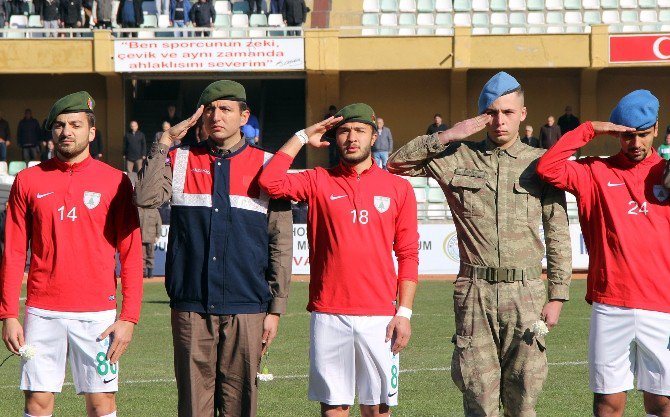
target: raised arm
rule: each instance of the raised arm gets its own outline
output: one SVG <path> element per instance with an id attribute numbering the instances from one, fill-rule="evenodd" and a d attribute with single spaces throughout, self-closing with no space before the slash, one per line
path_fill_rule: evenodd
<path id="1" fill-rule="evenodd" d="M 483 114 L 473 118 L 457 123 L 451 128 L 445 131 L 431 135 L 419 136 L 403 146 L 393 153 L 389 158 L 387 165 L 389 172 L 401 175 L 418 176 L 428 176 L 424 169 L 432 159 L 443 152 L 450 143 L 463 140 L 485 128 L 487 124 L 491 121 L 491 115 Z"/>

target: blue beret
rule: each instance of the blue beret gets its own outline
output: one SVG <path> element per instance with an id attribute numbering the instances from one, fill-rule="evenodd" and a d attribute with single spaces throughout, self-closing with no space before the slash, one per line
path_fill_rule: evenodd
<path id="1" fill-rule="evenodd" d="M 612 112 L 609 121 L 616 124 L 628 127 L 634 128 L 638 131 L 648 129 L 654 126 L 658 119 L 659 103 L 658 99 L 648 90 L 635 90 L 622 98 Z"/>
<path id="2" fill-rule="evenodd" d="M 521 87 L 517 80 L 506 72 L 501 71 L 495 75 L 485 84 L 479 97 L 478 104 L 479 114 L 481 114 L 496 100 L 500 97 L 510 93 Z"/>

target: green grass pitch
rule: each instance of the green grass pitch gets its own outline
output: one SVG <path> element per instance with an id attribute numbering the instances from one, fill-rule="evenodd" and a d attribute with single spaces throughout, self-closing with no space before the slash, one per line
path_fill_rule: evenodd
<path id="1" fill-rule="evenodd" d="M 409 346 L 401 355 L 400 404 L 392 415 L 411 417 L 463 417 L 460 393 L 451 381 L 449 368 L 452 350 L 451 337 L 454 332 L 452 301 L 452 281 L 422 281 L 419 286 L 412 319 L 413 333 Z M 142 317 L 129 350 L 122 359 L 120 391 L 118 395 L 119 416 L 141 417 L 146 416 L 176 416 L 176 391 L 173 373 L 169 307 L 162 283 L 148 283 L 145 287 Z M 539 417 L 581 417 L 591 415 L 591 394 L 588 389 L 588 370 L 586 365 L 587 339 L 590 308 L 583 299 L 585 291 L 585 281 L 573 281 L 571 293 L 572 300 L 565 305 L 559 325 L 547 337 L 550 372 L 537 408 Z M 318 416 L 318 404 L 307 401 L 308 345 L 309 314 L 304 310 L 307 300 L 307 283 L 293 282 L 288 313 L 281 319 L 279 335 L 272 345 L 268 365 L 275 377 L 274 381 L 260 383 L 259 417 L 298 417 Z M 18 389 L 19 360 L 12 357 L 0 370 L 0 417 L 22 416 L 23 396 Z M 56 416 L 61 417 L 84 416 L 83 400 L 74 394 L 69 371 L 63 393 L 56 396 Z M 626 416 L 644 416 L 641 395 L 635 391 L 629 397 Z M 360 416 L 354 406 L 351 416 Z M 0 360 L 9 353 L 3 350 Z"/>

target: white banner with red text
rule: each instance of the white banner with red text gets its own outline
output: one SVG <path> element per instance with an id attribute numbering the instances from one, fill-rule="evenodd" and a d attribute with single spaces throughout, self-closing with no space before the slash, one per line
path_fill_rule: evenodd
<path id="1" fill-rule="evenodd" d="M 228 38 L 224 39 L 210 38 L 175 39 L 139 39 L 129 38 L 114 40 L 114 60 L 116 72 L 220 72 L 243 71 L 274 71 L 305 70 L 304 53 L 304 39 L 297 38 Z"/>

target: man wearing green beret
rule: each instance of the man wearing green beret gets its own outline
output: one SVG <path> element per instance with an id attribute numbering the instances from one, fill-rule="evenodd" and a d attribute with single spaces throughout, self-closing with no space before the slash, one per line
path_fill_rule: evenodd
<path id="1" fill-rule="evenodd" d="M 463 395 L 464 416 L 469 417 L 536 417 L 535 406 L 548 372 L 545 338 L 546 332 L 558 322 L 563 303 L 568 299 L 571 274 L 571 249 L 564 193 L 541 180 L 534 170 L 543 151 L 526 145 L 519 138 L 519 125 L 527 117 L 523 89 L 515 78 L 504 72 L 499 72 L 484 85 L 478 101 L 479 116 L 457 123 L 447 131 L 416 137 L 389 157 L 389 172 L 405 175 L 434 178 L 441 185 L 452 213 L 458 237 L 460 268 L 453 293 L 456 333 L 452 339 L 454 350 L 451 365 L 451 377 Z M 548 294 L 541 276 L 545 249 L 540 234 L 540 224 L 543 228 L 547 262 Z M 468 138 L 485 129 L 484 140 L 473 142 Z"/>
<path id="2" fill-rule="evenodd" d="M 3 340 L 9 350 L 22 356 L 20 388 L 26 393 L 24 416 L 50 416 L 54 411 L 55 393 L 61 391 L 68 359 L 77 393 L 85 396 L 87 417 L 116 417 L 115 393 L 118 389 L 119 358 L 125 352 L 139 318 L 142 294 L 142 269 L 141 240 L 137 210 L 132 203 L 132 188 L 129 178 L 120 171 L 92 158 L 89 153 L 89 144 L 95 137 L 94 101 L 87 92 L 81 91 L 58 100 L 52 108 L 46 122 L 46 128 L 51 130 L 56 156 L 36 166 L 21 171 L 14 180 L 8 203 L 6 230 L 6 247 L 0 275 L 0 318 L 3 322 Z M 19 298 L 28 248 L 31 254 L 24 326 L 19 323 Z M 121 265 L 122 307 L 117 320 L 115 252 L 120 254 Z"/>
<path id="3" fill-rule="evenodd" d="M 411 331 L 410 321 L 418 274 L 418 235 L 416 199 L 411 186 L 406 180 L 388 173 L 375 164 L 370 149 L 377 139 L 378 133 L 375 113 L 368 104 L 356 103 L 343 108 L 333 116 L 296 133 L 278 152 L 261 175 L 260 184 L 271 197 L 308 202 L 308 238 L 310 249 L 310 286 L 307 310 L 311 312 L 310 341 L 309 399 L 321 402 L 321 414 L 325 417 L 347 417 L 357 392 L 362 417 L 390 416 L 390 407 L 398 404 L 399 390 L 399 354 L 409 342 Z M 305 144 L 318 148 L 327 148 L 330 144 L 326 140 L 335 141 L 340 157 L 340 165 L 329 169 L 318 168 L 294 174 L 287 174 L 293 159 Z M 397 274 L 393 260 L 393 252 L 397 258 L 398 270 Z"/>
<path id="4" fill-rule="evenodd" d="M 244 87 L 237 82 L 225 80 L 212 83 L 202 92 L 195 115 L 164 132 L 159 142 L 153 145 L 136 186 L 136 205 L 155 209 L 169 200 L 172 206 L 166 265 L 166 288 L 170 299 L 179 417 L 256 416 L 257 390 L 256 376 L 261 358 L 276 336 L 280 314 L 285 313 L 291 274 L 292 252 L 292 216 L 289 201 L 272 199 L 259 188 L 258 178 L 272 154 L 247 143 L 241 135 L 241 128 L 249 117 Z M 169 149 L 174 140 L 179 140 L 200 120 L 208 139 L 197 144 Z"/>

